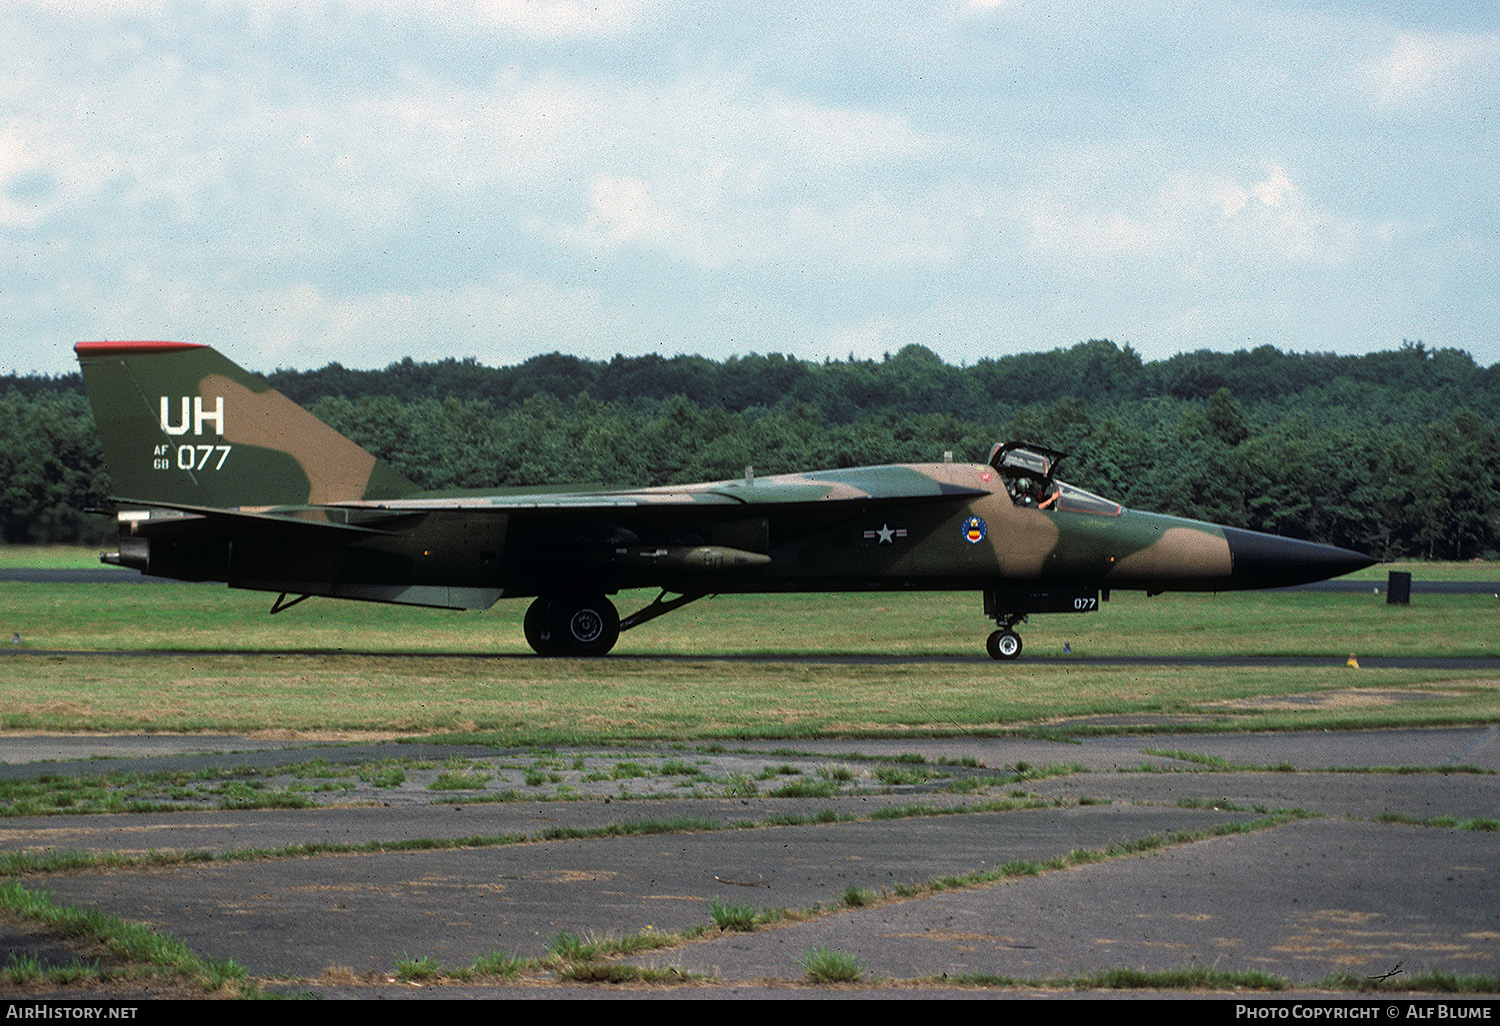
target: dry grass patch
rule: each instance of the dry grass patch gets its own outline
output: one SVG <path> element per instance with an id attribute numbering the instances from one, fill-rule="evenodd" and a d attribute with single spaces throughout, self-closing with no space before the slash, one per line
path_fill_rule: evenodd
<path id="1" fill-rule="evenodd" d="M 566 660 L 340 655 L 219 656 L 203 654 L 143 657 L 101 655 L 9 658 L 0 682 L 0 727 L 12 730 L 148 730 L 250 733 L 267 730 L 358 736 L 477 731 L 519 743 L 744 737 L 1004 730 L 1074 718 L 1129 715 L 1200 716 L 1251 729 L 1288 716 L 1314 726 L 1354 714 L 1380 725 L 1440 713 L 1454 721 L 1500 721 L 1500 688 L 1463 675 L 1404 670 L 1360 670 L 1356 691 L 1345 668 L 1274 667 L 1223 668 L 1014 664 L 1003 668 L 984 662 L 858 665 L 630 660 L 623 676 L 610 677 L 615 660 L 601 660 L 575 676 Z M 1412 701 L 1373 701 L 1381 694 L 1410 694 Z"/>

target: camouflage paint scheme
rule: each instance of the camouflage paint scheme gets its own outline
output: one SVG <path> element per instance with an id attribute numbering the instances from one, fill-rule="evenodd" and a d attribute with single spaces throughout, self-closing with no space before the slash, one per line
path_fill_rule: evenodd
<path id="1" fill-rule="evenodd" d="M 120 510 L 120 549 L 103 559 L 154 575 L 282 593 L 272 612 L 312 595 L 451 608 L 486 608 L 502 597 L 533 597 L 525 634 L 541 654 L 597 655 L 610 651 L 620 632 L 709 593 L 968 589 L 983 593 L 985 611 L 998 625 L 987 646 L 995 658 L 1015 658 L 1021 647 L 1013 626 L 1034 612 L 1088 612 L 1112 589 L 1209 591 L 1286 586 L 1341 575 L 1376 562 L 1356 552 L 1129 509 L 1056 480 L 1057 452 L 1020 443 L 998 444 L 987 463 L 944 462 L 844 469 L 632 490 L 577 492 L 514 489 L 483 493 L 428 493 L 208 346 L 164 342 L 87 342 L 76 345 Z M 657 601 L 622 621 L 607 596 L 642 586 L 662 589 Z"/>

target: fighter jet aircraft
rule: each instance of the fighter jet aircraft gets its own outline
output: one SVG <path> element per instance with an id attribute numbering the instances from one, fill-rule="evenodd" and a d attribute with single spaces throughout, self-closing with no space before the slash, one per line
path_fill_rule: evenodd
<path id="1" fill-rule="evenodd" d="M 941 462 L 828 470 L 685 485 L 602 491 L 502 490 L 481 494 L 427 492 L 211 348 L 184 342 L 80 342 L 76 347 L 114 487 L 120 546 L 103 561 L 157 576 L 279 593 L 272 614 L 315 596 L 460 609 L 486 609 L 502 598 L 530 598 L 523 629 L 530 647 L 544 656 L 602 656 L 614 647 L 621 633 L 704 596 L 735 593 L 969 590 L 982 594 L 984 614 L 997 624 L 986 645 L 995 659 L 1015 659 L 1023 646 L 1015 627 L 1033 613 L 1092 613 L 1113 589 L 1212 591 L 1290 586 L 1343 575 L 1376 562 L 1354 551 L 1132 509 L 1058 480 L 1059 451 L 1020 442 L 997 444 L 985 463 Z M 640 588 L 660 590 L 654 601 L 622 618 L 609 596 Z"/>

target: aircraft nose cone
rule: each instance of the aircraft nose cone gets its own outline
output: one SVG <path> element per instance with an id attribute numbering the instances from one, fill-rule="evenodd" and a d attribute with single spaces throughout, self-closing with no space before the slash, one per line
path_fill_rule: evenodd
<path id="1" fill-rule="evenodd" d="M 1237 586 L 1248 588 L 1270 588 L 1294 586 L 1333 578 L 1373 565 L 1377 560 L 1360 553 L 1339 547 L 1232 528 L 1224 528 L 1231 555 L 1232 577 Z"/>

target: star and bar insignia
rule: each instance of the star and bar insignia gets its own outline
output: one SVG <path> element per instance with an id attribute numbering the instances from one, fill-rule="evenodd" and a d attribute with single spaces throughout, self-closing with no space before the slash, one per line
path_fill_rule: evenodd
<path id="1" fill-rule="evenodd" d="M 863 531 L 863 538 L 867 541 L 876 541 L 880 544 L 894 544 L 894 540 L 907 538 L 908 531 L 903 528 L 893 528 L 884 523 L 881 528 Z"/>

